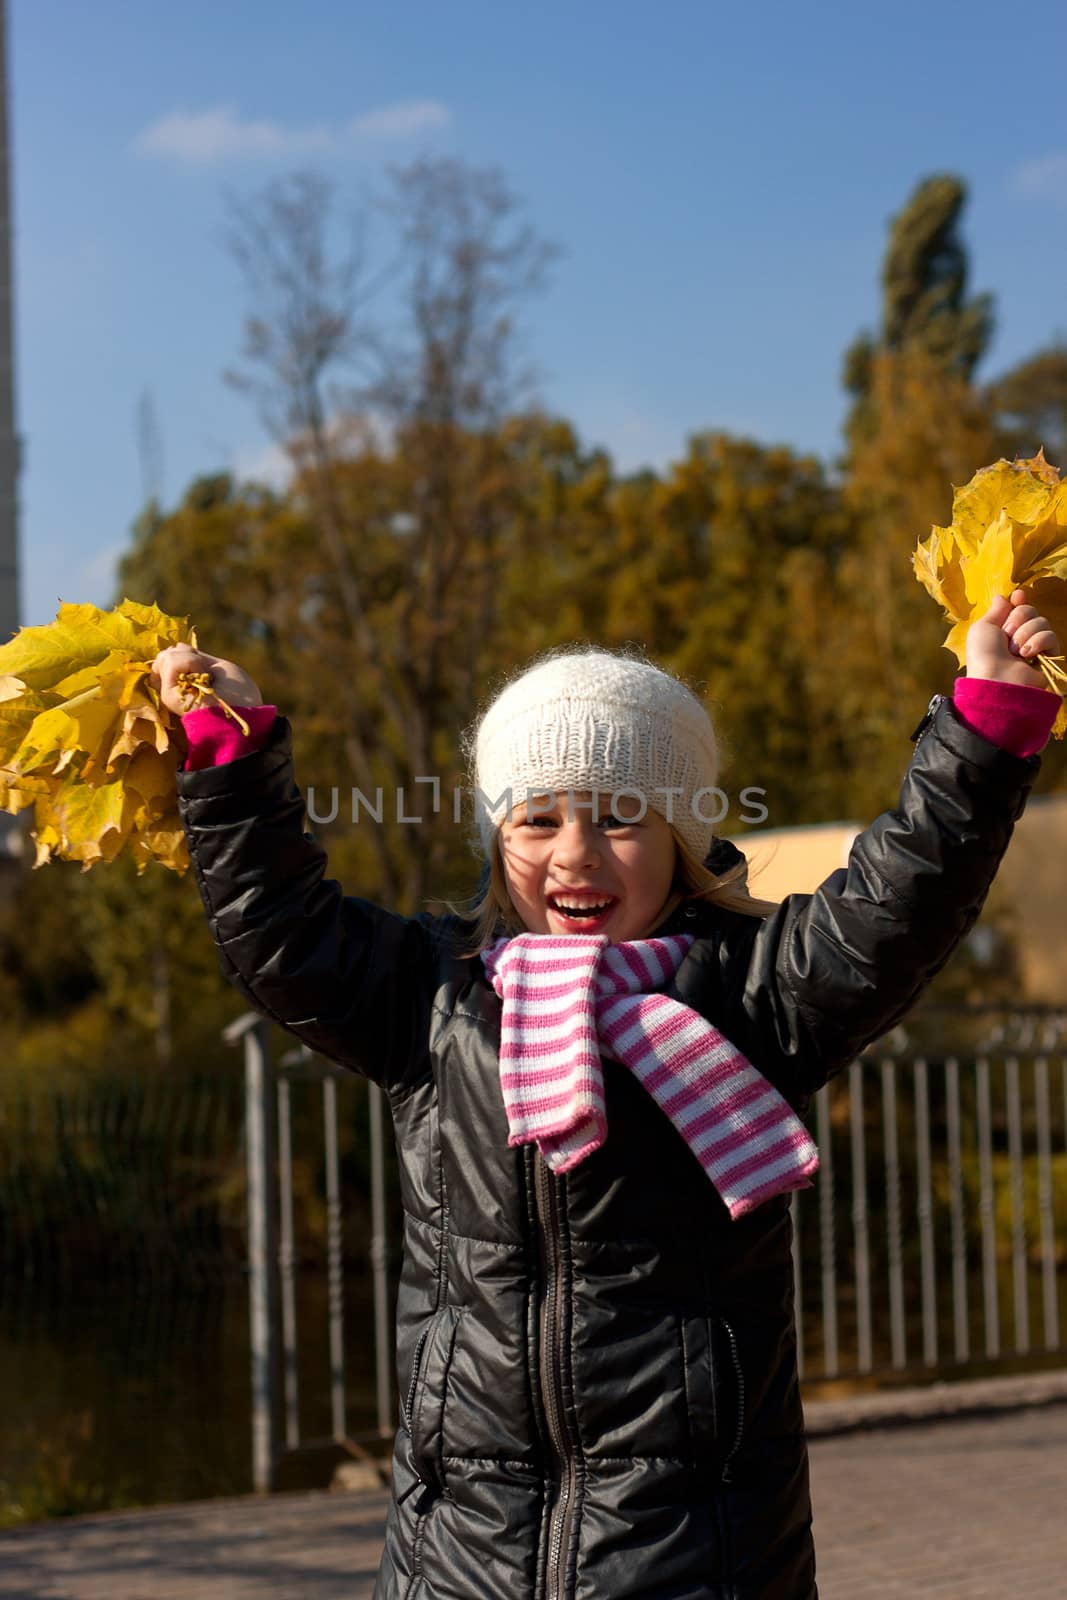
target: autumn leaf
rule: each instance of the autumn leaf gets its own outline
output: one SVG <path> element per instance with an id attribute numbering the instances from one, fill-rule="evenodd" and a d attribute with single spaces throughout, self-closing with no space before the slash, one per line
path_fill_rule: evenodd
<path id="1" fill-rule="evenodd" d="M 57 779 L 20 777 L 16 788 L 9 780 L 10 775 L 0 768 L 0 810 L 13 815 L 32 806 L 39 795 L 52 795 L 61 781 Z"/>
<path id="2" fill-rule="evenodd" d="M 53 772 L 60 772 L 80 754 L 94 755 L 115 721 L 116 705 L 99 686 L 93 689 L 84 689 L 78 694 L 38 713 L 28 727 L 19 746 L 6 762 L 12 772 L 31 771 L 44 767 L 54 758 Z"/>
<path id="3" fill-rule="evenodd" d="M 140 872 L 152 860 L 183 873 L 189 861 L 177 809 L 175 776 L 181 756 L 174 736 L 180 721 L 162 703 L 150 680 L 151 663 L 158 651 L 171 644 L 197 641 L 187 619 L 170 617 L 158 609 L 126 600 L 109 613 L 90 605 L 62 604 L 52 625 L 23 629 L 0 650 L 0 809 L 12 812 L 34 807 L 37 866 L 56 858 L 80 861 L 84 871 L 125 851 L 133 856 Z"/>
<path id="4" fill-rule="evenodd" d="M 174 765 L 169 752 L 159 753 L 149 742 L 142 742 L 126 764 L 122 777 L 126 789 L 135 808 L 135 821 L 143 828 L 150 828 L 174 811 L 175 794 Z"/>
<path id="5" fill-rule="evenodd" d="M 9 730 L 16 728 L 27 730 L 39 713 L 49 710 L 58 703 L 57 697 L 30 690 L 21 685 L 18 679 L 8 677 L 0 681 L 0 730 Z M 10 690 L 3 688 L 5 684 L 19 686 Z M 0 731 L 0 742 L 4 737 L 4 732 Z"/>
<path id="6" fill-rule="evenodd" d="M 144 633 L 161 641 L 160 648 L 179 643 L 189 643 L 196 647 L 196 630 L 189 627 L 188 619 L 171 617 L 164 613 L 156 605 L 148 606 L 127 599 L 116 609 L 122 616 L 129 619 Z"/>
<path id="7" fill-rule="evenodd" d="M 953 625 L 944 642 L 963 666 L 966 658 L 966 642 L 970 624 L 985 614 L 996 595 L 1008 596 L 1022 586 L 1062 640 L 1067 640 L 1067 485 L 1040 451 L 1036 457 L 1011 461 L 1002 460 L 977 472 L 967 485 L 954 491 L 952 524 L 948 527 L 934 527 L 928 539 L 920 542 L 912 560 L 916 577 L 939 604 Z M 1051 689 L 1062 695 L 1067 691 L 1067 669 L 1063 658 L 1041 656 L 1036 659 Z M 1067 700 L 1061 706 L 1052 732 L 1059 738 L 1067 731 Z"/>
<path id="8" fill-rule="evenodd" d="M 132 801 L 122 781 L 97 786 L 81 783 L 66 783 L 48 802 L 48 819 L 44 828 L 37 831 L 38 865 L 45 864 L 54 854 L 70 860 L 80 860 L 86 868 L 101 860 L 112 861 L 123 846 L 130 830 Z M 40 823 L 40 802 L 37 816 Z"/>

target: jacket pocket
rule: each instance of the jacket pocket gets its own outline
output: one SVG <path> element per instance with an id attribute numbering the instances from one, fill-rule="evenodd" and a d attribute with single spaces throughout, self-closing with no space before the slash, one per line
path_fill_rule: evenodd
<path id="1" fill-rule="evenodd" d="M 733 1462 L 741 1443 L 745 1422 L 745 1386 L 736 1337 L 731 1324 L 717 1314 L 709 1313 L 703 1316 L 684 1317 L 681 1324 L 689 1437 L 694 1464 L 703 1471 L 711 1471 L 724 1482 L 730 1481 Z"/>
<path id="2" fill-rule="evenodd" d="M 449 1374 L 456 1337 L 462 1310 L 454 1306 L 444 1306 L 437 1311 L 416 1344 L 411 1377 L 403 1409 L 405 1422 L 411 1438 L 412 1461 L 420 1482 L 440 1492 L 444 1492 L 444 1417 Z"/>

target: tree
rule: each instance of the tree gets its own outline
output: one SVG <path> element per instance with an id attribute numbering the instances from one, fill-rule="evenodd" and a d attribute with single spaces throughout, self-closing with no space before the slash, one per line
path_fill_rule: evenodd
<path id="1" fill-rule="evenodd" d="M 947 690 L 957 669 L 955 659 L 942 648 L 948 624 L 914 577 L 910 561 L 919 539 L 951 518 L 952 486 L 962 484 L 997 455 L 994 427 L 982 395 L 927 351 L 882 352 L 871 365 L 870 428 L 854 448 L 842 495 L 851 519 L 851 543 L 840 564 L 832 632 L 841 669 L 838 700 L 854 799 L 850 815 L 867 818 L 892 800 L 903 768 L 901 717 L 917 722 L 932 692 Z"/>
<path id="2" fill-rule="evenodd" d="M 331 255 L 331 193 L 319 179 L 295 178 L 271 186 L 255 202 L 235 210 L 234 247 L 257 305 L 247 322 L 241 383 L 253 391 L 297 468 L 293 500 L 320 538 L 324 560 L 313 563 L 316 593 L 307 595 L 308 570 L 294 562 L 290 581 L 315 611 L 315 628 L 329 627 L 332 675 L 330 698 L 350 780 L 366 794 L 412 795 L 417 779 L 438 776 L 456 732 L 473 710 L 481 670 L 499 627 L 498 574 L 517 496 L 499 427 L 525 393 L 516 353 L 515 311 L 541 280 L 550 252 L 525 222 L 500 175 L 448 160 L 426 161 L 393 173 L 388 210 L 397 234 L 398 256 L 389 273 L 392 305 L 402 308 L 398 330 L 366 313 L 376 287 L 360 251 Z M 428 868 L 448 851 L 437 822 L 399 840 L 383 829 L 374 833 L 371 889 L 402 909 L 415 910 L 424 899 Z"/>
<path id="3" fill-rule="evenodd" d="M 985 294 L 968 297 L 968 259 L 959 224 L 966 199 L 966 186 L 952 175 L 938 175 L 922 180 L 901 212 L 891 220 L 889 241 L 882 267 L 882 320 L 877 334 L 862 333 L 845 354 L 844 384 L 854 403 L 845 427 L 851 449 L 875 428 L 873 381 L 874 363 L 878 355 L 920 354 L 947 374 L 968 384 L 991 339 L 994 320 L 992 296 Z"/>
<path id="4" fill-rule="evenodd" d="M 832 781 L 841 769 L 835 724 L 826 714 L 826 700 L 833 694 L 836 671 L 819 623 L 845 532 L 839 497 L 816 460 L 716 432 L 691 437 L 686 454 L 660 478 L 648 473 L 614 486 L 610 498 L 615 537 L 607 549 L 606 603 L 599 633 L 608 644 L 638 643 L 705 692 L 723 743 L 723 790 L 731 797 L 731 819 L 723 818 L 723 832 L 751 813 L 739 799 L 744 787 L 763 788 L 771 825 L 782 825 L 822 814 L 833 801 Z"/>
<path id="5" fill-rule="evenodd" d="M 1067 342 L 1059 341 L 1029 357 L 992 382 L 987 390 L 987 399 L 995 418 L 1002 453 L 1007 456 L 1032 456 L 1043 447 L 1047 459 L 1067 475 Z"/>
<path id="6" fill-rule="evenodd" d="M 348 644 L 345 612 L 301 477 L 283 497 L 235 484 L 225 476 L 196 480 L 173 513 L 146 515 L 120 572 L 124 590 L 194 619 L 202 642 L 249 665 L 267 700 L 278 704 L 293 721 L 298 769 L 310 789 L 316 823 L 326 818 L 332 791 L 340 795 L 337 820 L 321 829 L 329 838 L 332 869 L 373 897 L 388 898 L 391 883 L 402 883 L 417 849 L 428 888 L 452 896 L 470 891 L 472 867 L 464 828 L 456 828 L 451 788 L 462 783 L 459 734 L 496 680 L 537 651 L 583 635 L 593 619 L 600 595 L 595 571 L 610 553 L 601 501 L 613 474 L 603 453 L 582 453 L 570 426 L 531 414 L 509 419 L 497 432 L 452 433 L 455 479 L 469 484 L 471 518 L 482 512 L 495 525 L 492 571 L 483 574 L 478 550 L 468 550 L 449 590 L 453 634 L 441 659 L 442 693 L 455 714 L 440 715 L 427 767 L 419 768 L 399 740 L 405 730 L 381 716 L 375 674 L 363 673 L 340 694 L 337 671 Z M 409 607 L 413 553 L 410 514 L 421 459 L 405 451 L 403 434 L 389 450 L 369 441 L 359 454 L 337 460 L 331 469 L 339 517 L 358 551 L 361 604 L 382 662 L 393 667 L 429 648 L 426 619 Z M 431 787 L 403 781 L 403 812 L 427 817 L 419 830 L 396 823 L 398 795 L 390 786 L 400 760 L 414 777 L 441 777 L 441 816 L 425 815 Z M 380 742 L 369 753 L 369 779 L 353 776 L 344 737 L 353 705 Z M 353 788 L 371 802 L 356 801 L 361 826 L 351 826 Z M 470 803 L 463 801 L 461 822 L 470 823 Z M 370 818 L 374 806 L 382 813 L 380 828 Z M 481 595 L 474 580 L 484 576 L 487 590 Z M 380 871 L 383 853 L 392 878 Z"/>
<path id="7" fill-rule="evenodd" d="M 861 335 L 846 355 L 845 384 L 854 401 L 846 424 L 847 452 L 842 500 L 849 517 L 849 547 L 839 563 L 832 613 L 823 620 L 842 669 L 834 713 L 840 720 L 845 769 L 852 773 L 850 816 L 867 817 L 892 800 L 901 768 L 900 719 L 904 706 L 916 721 L 932 690 L 948 688 L 956 663 L 940 648 L 948 627 L 914 579 L 910 560 L 919 540 L 950 517 L 951 490 L 1002 453 L 1015 429 L 1032 418 L 1026 373 L 982 391 L 972 381 L 993 332 L 992 298 L 968 293 L 968 261 L 959 225 L 967 190 L 958 178 L 942 175 L 923 180 L 892 224 L 882 272 L 883 315 L 877 335 Z M 1050 410 L 1055 413 L 1055 363 L 1047 372 Z"/>

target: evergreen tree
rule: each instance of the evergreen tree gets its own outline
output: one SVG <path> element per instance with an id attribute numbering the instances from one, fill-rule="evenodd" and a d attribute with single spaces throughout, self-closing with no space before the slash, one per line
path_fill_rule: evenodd
<path id="1" fill-rule="evenodd" d="M 968 261 L 959 223 L 966 200 L 966 186 L 952 175 L 936 175 L 921 181 L 903 209 L 891 220 L 889 239 L 882 270 L 882 319 L 877 334 L 862 333 L 845 353 L 844 384 L 854 403 L 845 427 L 850 450 L 876 429 L 872 374 L 876 356 L 912 354 L 924 356 L 948 375 L 969 383 L 990 342 L 994 324 L 993 300 L 989 293 L 968 297 Z"/>

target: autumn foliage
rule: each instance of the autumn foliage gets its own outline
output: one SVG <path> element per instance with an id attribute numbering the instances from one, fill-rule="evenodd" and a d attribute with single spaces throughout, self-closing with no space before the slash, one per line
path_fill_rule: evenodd
<path id="1" fill-rule="evenodd" d="M 741 789 L 761 788 L 770 828 L 835 819 L 864 822 L 895 801 L 912 730 L 933 692 L 951 686 L 944 615 L 956 630 L 973 611 L 983 559 L 962 586 L 970 611 L 951 603 L 972 554 L 952 505 L 981 500 L 986 529 L 1005 511 L 1013 529 L 997 534 L 996 580 L 1020 581 L 1016 553 L 1036 554 L 1041 515 L 1019 512 L 1015 468 L 1003 506 L 991 506 L 985 462 L 1067 438 L 1062 348 L 982 387 L 975 381 L 992 331 L 992 300 L 970 288 L 960 225 L 963 185 L 940 176 L 923 182 L 890 226 L 878 318 L 847 354 L 845 380 L 850 401 L 841 460 L 825 463 L 792 448 L 700 426 L 659 469 L 628 472 L 524 393 L 513 337 L 517 309 L 544 257 L 496 178 L 430 162 L 399 175 L 395 328 L 372 325 L 355 263 L 332 263 L 325 185 L 272 187 L 263 212 L 247 216 L 242 248 L 253 295 L 239 377 L 288 455 L 293 475 L 281 492 L 213 472 L 195 480 L 172 506 L 145 506 L 119 573 L 119 593 L 135 597 L 110 613 L 64 606 L 57 623 L 68 644 L 43 666 L 33 629 L 0 650 L 0 805 L 35 812 L 39 857 L 114 862 L 108 872 L 28 874 L 21 895 L 44 918 L 52 894 L 64 927 L 73 906 L 96 981 L 116 1015 L 153 1022 L 161 1063 L 210 1009 L 215 963 L 189 876 L 134 872 L 150 860 L 183 863 L 172 800 L 177 753 L 146 676 L 146 662 L 192 617 L 204 648 L 239 662 L 290 718 L 303 788 L 342 796 L 337 821 L 315 824 L 345 887 L 409 914 L 472 893 L 479 868 L 445 804 L 417 828 L 396 824 L 396 796 L 410 815 L 432 773 L 445 793 L 465 781 L 460 736 L 506 675 L 543 650 L 578 641 L 642 649 L 686 678 L 707 703 L 721 735 L 729 809 L 720 831 L 742 834 Z M 351 823 L 351 790 L 386 797 L 383 824 Z M 1045 752 L 1039 787 L 1067 782 L 1067 740 Z M 197 970 L 198 1006 L 170 1006 Z M 937 597 L 915 582 L 916 541 Z M 1067 626 L 1041 588 L 1034 596 L 1065 636 Z M 28 995 L 49 976 L 35 971 L 17 981 Z"/>
<path id="2" fill-rule="evenodd" d="M 572 434 L 545 423 L 540 435 L 529 425 L 508 427 L 494 441 L 451 438 L 451 467 L 468 452 L 492 473 L 481 484 L 480 514 L 491 535 L 492 561 L 482 540 L 456 532 L 455 552 L 439 545 L 431 583 L 423 575 L 427 543 L 400 520 L 412 488 L 405 458 L 371 449 L 335 467 L 332 487 L 339 518 L 364 530 L 360 543 L 359 629 L 353 638 L 331 569 L 280 506 L 230 507 L 244 523 L 250 582 L 244 625 L 250 636 L 268 628 L 275 643 L 262 663 L 286 708 L 329 741 L 352 760 L 362 789 L 413 793 L 421 775 L 447 770 L 459 784 L 458 731 L 476 709 L 483 676 L 584 632 L 611 645 L 643 644 L 693 682 L 707 684 L 716 714 L 721 706 L 735 789 L 755 785 L 794 818 L 848 766 L 848 731 L 839 712 L 839 663 L 852 650 L 865 605 L 897 587 L 891 570 L 871 558 L 866 592 L 850 605 L 841 581 L 857 571 L 857 529 L 816 462 L 721 435 L 698 436 L 664 478 L 613 481 L 602 457 L 582 458 Z M 0 800 L 11 810 L 34 806 L 38 865 L 58 856 L 90 866 L 127 852 L 140 870 L 151 859 L 182 872 L 189 865 L 175 802 L 176 725 L 148 678 L 151 659 L 164 644 L 196 639 L 187 619 L 127 600 L 111 612 L 66 604 L 50 627 L 24 630 L 0 652 Z M 1067 638 L 1067 503 L 1058 472 L 1041 457 L 983 468 L 954 493 L 952 521 L 921 541 L 912 559 L 915 574 L 954 624 L 944 644 L 964 663 L 967 629 L 997 595 L 1025 585 L 1056 628 Z M 432 816 L 423 835 L 401 841 L 408 860 L 448 870 L 456 842 Z M 182 527 L 208 531 L 196 517 L 159 528 L 152 544 L 187 567 L 215 564 L 209 550 L 179 544 Z M 869 639 L 914 657 L 915 630 L 894 622 L 887 597 Z M 277 538 L 302 551 L 299 564 L 276 567 Z M 228 539 L 234 519 L 212 503 L 211 522 Z M 563 515 L 566 537 L 552 544 L 543 520 Z M 1063 665 L 1041 660 L 1053 688 L 1062 688 Z M 858 683 L 873 707 L 878 697 L 868 681 Z M 914 588 L 894 600 L 914 610 Z M 929 605 L 920 619 L 933 643 Z"/>
<path id="3" fill-rule="evenodd" d="M 38 866 L 57 856 L 80 862 L 85 870 L 126 850 L 141 868 L 152 859 L 181 870 L 188 860 L 176 802 L 175 774 L 179 758 L 174 737 L 176 719 L 162 705 L 148 678 L 153 657 L 166 645 L 195 641 L 187 620 L 167 616 L 155 606 L 126 601 L 108 613 L 88 604 L 63 604 L 52 625 L 23 629 L 0 650 L 0 806 L 12 813 L 33 806 Z"/>
<path id="4" fill-rule="evenodd" d="M 934 527 L 928 539 L 920 543 L 914 558 L 915 574 L 953 623 L 944 645 L 965 665 L 966 641 L 971 623 L 984 615 L 996 595 L 1008 596 L 1022 586 L 1062 640 L 1067 640 L 1067 486 L 1041 453 L 1029 460 L 1001 461 L 976 473 L 968 483 L 954 492 L 951 525 Z M 1067 678 L 1062 657 L 1050 660 L 1042 655 L 1036 662 L 1054 692 L 1067 693 Z M 1053 732 L 1061 739 L 1067 728 L 1066 703 L 1060 709 Z"/>

